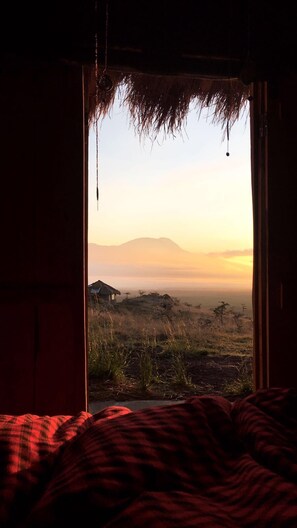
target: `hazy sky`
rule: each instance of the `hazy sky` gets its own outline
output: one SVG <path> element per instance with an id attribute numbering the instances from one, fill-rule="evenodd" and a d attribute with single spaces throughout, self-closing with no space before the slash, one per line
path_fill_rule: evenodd
<path id="1" fill-rule="evenodd" d="M 232 127 L 230 135 L 230 156 L 226 157 L 226 140 L 222 140 L 222 128 L 212 124 L 205 111 L 199 118 L 196 109 L 190 112 L 183 133 L 174 137 L 160 138 L 152 143 L 149 139 L 139 139 L 130 123 L 127 111 L 116 102 L 109 116 L 102 121 L 99 127 L 99 187 L 100 197 L 98 210 L 96 199 L 96 174 L 95 131 L 91 128 L 89 138 L 89 215 L 88 242 L 103 245 L 118 245 L 139 237 L 170 238 L 182 248 L 191 252 L 216 253 L 235 251 L 231 258 L 236 259 L 236 253 L 253 248 L 250 148 L 250 136 L 248 108 L 243 114 L 241 119 Z M 252 261 L 250 257 L 246 262 L 251 269 Z"/>

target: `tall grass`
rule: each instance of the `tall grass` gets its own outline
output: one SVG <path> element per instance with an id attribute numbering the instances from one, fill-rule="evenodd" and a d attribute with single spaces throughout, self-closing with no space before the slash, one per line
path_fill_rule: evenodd
<path id="1" fill-rule="evenodd" d="M 115 383 L 121 382 L 125 377 L 125 369 L 128 363 L 129 358 L 129 354 L 124 345 L 116 335 L 114 328 L 114 321 L 110 314 L 102 318 L 99 310 L 90 314 L 89 321 L 88 346 L 88 372 L 89 376 L 95 376 L 103 380 L 111 380 Z"/>
<path id="2" fill-rule="evenodd" d="M 252 320 L 244 314 L 235 312 L 231 308 L 218 315 L 214 309 L 201 309 L 201 306 L 194 307 L 186 303 L 175 302 L 174 309 L 163 308 L 155 305 L 141 309 L 132 303 L 132 299 L 128 299 L 115 305 L 95 305 L 89 307 L 89 339 L 88 374 L 103 381 L 109 380 L 113 383 L 123 383 L 129 374 L 130 362 L 138 363 L 138 383 L 141 390 L 146 391 L 156 381 L 162 383 L 162 376 L 170 377 L 172 385 L 190 386 L 192 382 L 187 366 L 188 358 L 214 354 L 252 357 Z M 165 357 L 169 366 L 165 372 L 160 366 Z M 246 374 L 246 382 L 251 384 L 250 373 Z M 238 379 L 245 377 L 243 371 L 238 373 Z"/>
<path id="3" fill-rule="evenodd" d="M 237 368 L 237 374 L 234 380 L 226 383 L 224 387 L 224 391 L 228 394 L 233 395 L 243 395 L 251 393 L 254 389 L 254 386 L 249 366 L 245 358 L 243 358 L 241 364 Z"/>

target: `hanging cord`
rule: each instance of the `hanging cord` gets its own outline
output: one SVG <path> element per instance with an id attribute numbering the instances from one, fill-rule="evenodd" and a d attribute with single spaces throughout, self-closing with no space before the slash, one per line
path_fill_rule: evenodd
<path id="1" fill-rule="evenodd" d="M 96 194 L 97 208 L 97 212 L 99 209 L 99 143 L 98 124 L 98 119 L 96 119 L 95 127 L 96 143 Z"/>
<path id="2" fill-rule="evenodd" d="M 99 2 L 95 1 L 95 22 L 96 26 L 95 37 L 95 98 L 96 112 L 97 112 L 99 100 L 99 77 L 98 56 L 98 35 L 97 31 L 98 19 L 97 15 L 98 9 L 98 3 Z M 96 191 L 97 211 L 99 208 L 99 144 L 98 121 L 98 114 L 95 117 L 95 126 L 96 148 L 95 146 L 96 154 Z"/>
<path id="3" fill-rule="evenodd" d="M 230 156 L 229 147 L 230 132 L 229 127 L 229 119 L 228 119 L 226 127 L 226 131 L 227 143 L 227 148 L 226 155 L 227 157 Z"/>
<path id="4" fill-rule="evenodd" d="M 230 108 L 232 105 L 232 99 L 231 78 L 231 32 L 232 10 L 232 0 L 229 0 L 229 25 L 227 29 L 228 33 L 228 43 L 229 65 L 229 78 L 228 82 L 229 86 L 228 95 L 228 115 L 226 127 L 227 148 L 226 152 L 226 156 L 229 157 L 230 155 L 229 145 L 230 135 Z"/>
<path id="5" fill-rule="evenodd" d="M 105 7 L 105 42 L 104 65 L 103 73 L 99 77 L 99 61 L 98 63 L 99 49 L 98 34 L 97 30 L 98 24 L 98 1 L 96 0 L 95 3 L 95 22 L 96 26 L 95 37 L 95 79 L 96 83 L 95 92 L 95 100 L 96 110 L 97 114 L 95 120 L 96 151 L 96 189 L 97 211 L 99 208 L 99 142 L 98 118 L 99 95 L 99 91 L 103 91 L 102 100 L 104 101 L 105 96 L 108 91 L 112 89 L 113 84 L 111 79 L 107 73 L 108 57 L 108 27 L 109 23 L 108 0 L 106 0 Z"/>
<path id="6" fill-rule="evenodd" d="M 106 0 L 106 7 L 105 26 L 105 57 L 103 74 L 106 74 L 107 68 L 108 50 L 108 29 L 109 17 L 108 4 L 108 0 Z"/>
<path id="7" fill-rule="evenodd" d="M 104 101 L 107 92 L 110 91 L 113 86 L 112 78 L 107 74 L 108 62 L 108 40 L 109 18 L 109 9 L 108 0 L 106 0 L 105 5 L 105 39 L 104 62 L 104 68 L 102 74 L 99 78 L 98 83 L 98 88 L 103 92 L 102 99 Z"/>

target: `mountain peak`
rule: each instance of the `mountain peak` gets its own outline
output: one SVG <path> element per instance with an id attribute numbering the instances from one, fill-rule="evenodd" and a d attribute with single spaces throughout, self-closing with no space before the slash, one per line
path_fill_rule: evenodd
<path id="1" fill-rule="evenodd" d="M 141 238 L 134 239 L 122 244 L 121 243 L 121 247 L 148 250 L 160 250 L 169 251 L 167 250 L 184 251 L 177 244 L 170 239 L 165 237 L 156 238 L 148 237 L 143 237 Z"/>

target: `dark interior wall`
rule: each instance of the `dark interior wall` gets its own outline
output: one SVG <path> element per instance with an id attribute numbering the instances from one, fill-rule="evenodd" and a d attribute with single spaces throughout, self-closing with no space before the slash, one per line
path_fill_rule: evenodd
<path id="1" fill-rule="evenodd" d="M 21 64 L 11 61 L 2 68 L 0 93 L 1 115 L 0 127 L 1 149 L 0 165 L 1 183 L 1 199 L 0 330 L 0 413 L 72 414 L 85 409 L 87 400 L 86 392 L 85 329 L 85 277 L 86 197 L 85 192 L 86 164 L 82 70 L 81 66 L 25 62 Z"/>
<path id="2" fill-rule="evenodd" d="M 86 287 L 86 144 L 82 68 L 75 65 L 29 62 L 20 64 L 11 60 L 2 66 L 0 92 L 1 115 L 0 128 L 1 149 L 0 166 L 1 190 L 0 197 L 1 235 L 0 289 L 0 413 L 73 414 L 87 408 L 85 291 Z M 256 386 L 296 386 L 297 355 L 296 348 L 297 284 L 296 274 L 297 258 L 295 235 L 297 229 L 296 180 L 297 111 L 294 102 L 297 85 L 296 76 L 267 84 L 267 90 L 261 89 L 263 100 L 254 113 L 252 132 L 252 145 L 261 144 L 254 161 L 262 194 L 259 203 L 263 230 L 258 249 L 265 256 L 258 271 L 261 280 L 262 312 L 257 322 L 256 334 L 262 335 L 262 358 L 257 357 L 256 369 L 262 372 Z"/>
<path id="3" fill-rule="evenodd" d="M 267 189 L 268 249 L 268 305 L 269 309 L 268 328 L 268 345 L 269 349 L 268 370 L 268 382 L 270 386 L 297 386 L 297 344 L 296 335 L 297 313 L 297 174 L 296 164 L 297 144 L 297 109 L 295 101 L 297 86 L 297 76 L 292 76 L 276 83 L 268 83 L 267 100 L 267 165 L 268 185 Z"/>

